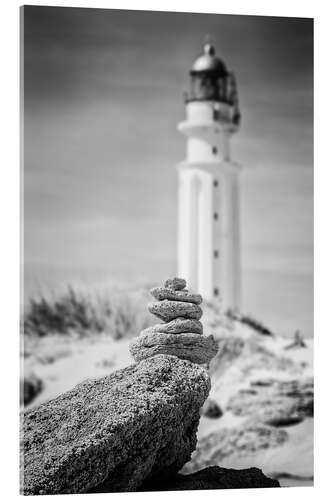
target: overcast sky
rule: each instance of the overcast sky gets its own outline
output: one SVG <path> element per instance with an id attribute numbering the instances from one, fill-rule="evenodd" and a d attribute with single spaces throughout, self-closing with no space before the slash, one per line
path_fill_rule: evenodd
<path id="1" fill-rule="evenodd" d="M 25 282 L 27 295 L 46 287 L 54 290 L 64 283 L 97 284 L 158 282 L 176 273 L 177 163 L 185 157 L 185 139 L 176 131 L 176 124 L 184 118 L 183 92 L 188 86 L 188 72 L 194 59 L 201 51 L 205 35 L 209 34 L 218 54 L 235 74 L 238 82 L 242 124 L 240 132 L 232 140 L 232 157 L 244 166 L 241 181 L 241 210 L 243 289 L 243 309 L 282 333 L 289 334 L 299 327 L 307 335 L 312 335 L 313 310 L 313 127 L 313 20 L 263 17 L 142 12 L 111 10 L 38 7 L 25 7 L 24 14 L 24 110 L 24 186 Z"/>

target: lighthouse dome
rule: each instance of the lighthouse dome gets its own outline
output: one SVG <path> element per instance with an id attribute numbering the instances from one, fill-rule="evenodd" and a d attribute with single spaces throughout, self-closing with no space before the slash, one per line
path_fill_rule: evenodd
<path id="1" fill-rule="evenodd" d="M 204 44 L 204 53 L 201 55 L 194 61 L 191 72 L 195 73 L 202 72 L 211 72 L 222 75 L 227 75 L 227 69 L 224 63 L 215 54 L 215 49 L 213 45 L 209 44 Z"/>

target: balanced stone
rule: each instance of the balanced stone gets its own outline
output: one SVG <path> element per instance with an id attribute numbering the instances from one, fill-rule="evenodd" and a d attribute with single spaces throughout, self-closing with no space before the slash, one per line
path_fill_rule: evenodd
<path id="1" fill-rule="evenodd" d="M 202 300 L 202 295 L 189 293 L 187 290 L 173 290 L 172 288 L 168 288 L 158 287 L 159 288 L 154 288 L 150 290 L 151 295 L 156 299 L 160 301 L 168 299 L 169 300 L 189 302 L 196 304 L 201 304 Z"/>
<path id="2" fill-rule="evenodd" d="M 194 363 L 201 364 L 209 363 L 211 359 L 215 356 L 218 350 L 218 346 L 212 335 L 207 337 L 192 333 L 182 333 L 177 335 L 161 333 L 149 333 L 135 339 L 130 345 L 130 351 L 136 362 L 138 362 L 156 355 L 161 354 L 173 355 L 181 359 L 188 360 Z"/>
<path id="3" fill-rule="evenodd" d="M 197 305 L 189 302 L 176 301 L 162 300 L 164 301 L 149 303 L 148 306 L 148 310 L 153 314 L 164 321 L 168 322 L 178 317 L 193 319 L 199 320 L 202 316 L 202 312 L 201 308 Z"/>
<path id="4" fill-rule="evenodd" d="M 185 288 L 186 286 L 186 282 L 184 279 L 175 277 L 175 278 L 170 279 L 166 280 L 165 284 L 163 285 L 167 288 L 168 288 L 175 290 L 181 290 Z"/>
<path id="5" fill-rule="evenodd" d="M 186 333 L 190 333 L 203 334 L 203 327 L 201 322 L 197 320 L 180 318 L 177 318 L 167 323 L 160 323 L 147 328 L 141 331 L 140 336 L 144 335 L 147 333 L 164 333 L 173 334 Z"/>

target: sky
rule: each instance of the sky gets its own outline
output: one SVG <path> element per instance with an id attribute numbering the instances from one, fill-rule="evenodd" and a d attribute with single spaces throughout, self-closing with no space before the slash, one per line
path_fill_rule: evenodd
<path id="1" fill-rule="evenodd" d="M 241 179 L 242 309 L 284 335 L 291 335 L 298 328 L 307 336 L 313 335 L 313 23 L 311 19 L 153 12 L 24 6 L 24 263 L 25 297 L 70 284 L 90 287 L 158 283 L 176 273 L 177 165 L 185 156 L 185 141 L 175 128 L 185 115 L 183 96 L 189 85 L 188 73 L 194 60 L 201 52 L 204 39 L 207 34 L 229 70 L 234 71 L 237 79 L 242 120 L 240 131 L 232 139 L 232 158 L 243 165 Z"/>

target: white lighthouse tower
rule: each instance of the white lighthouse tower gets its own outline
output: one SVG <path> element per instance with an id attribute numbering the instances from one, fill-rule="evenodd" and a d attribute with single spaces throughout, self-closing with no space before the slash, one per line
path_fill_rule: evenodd
<path id="1" fill-rule="evenodd" d="M 216 56 L 214 47 L 210 44 L 205 44 L 203 53 L 195 61 L 190 72 L 190 92 L 185 96 L 186 120 L 178 124 L 178 130 L 186 136 L 187 144 L 186 160 L 179 164 L 179 210 L 178 233 L 178 275 L 186 279 L 190 288 L 200 293 L 209 300 L 215 297 L 221 297 L 224 310 L 231 309 L 235 311 L 240 309 L 241 294 L 240 271 L 239 177 L 240 166 L 231 161 L 230 146 L 231 135 L 238 130 L 240 119 L 236 86 L 234 75 L 228 71 L 224 63 Z"/>

